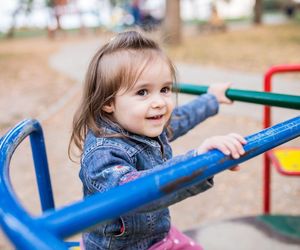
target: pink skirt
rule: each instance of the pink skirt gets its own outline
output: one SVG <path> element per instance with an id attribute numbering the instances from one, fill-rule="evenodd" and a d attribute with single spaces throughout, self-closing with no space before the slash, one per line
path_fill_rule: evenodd
<path id="1" fill-rule="evenodd" d="M 162 241 L 158 242 L 149 248 L 149 250 L 203 250 L 203 248 L 199 245 L 198 245 L 191 239 L 178 230 L 177 229 L 176 227 L 172 226 L 168 234 Z M 80 241 L 80 248 L 81 250 L 85 250 L 85 248 L 82 239 Z"/>
<path id="2" fill-rule="evenodd" d="M 148 249 L 151 250 L 204 250 L 201 246 L 196 244 L 192 239 L 185 235 L 174 227 L 175 226 L 171 226 L 171 228 L 167 236 L 161 241 L 155 244 Z"/>

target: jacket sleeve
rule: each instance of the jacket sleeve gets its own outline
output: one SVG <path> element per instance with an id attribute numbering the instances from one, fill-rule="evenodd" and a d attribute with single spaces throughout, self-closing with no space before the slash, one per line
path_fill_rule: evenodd
<path id="1" fill-rule="evenodd" d="M 203 94 L 194 100 L 182 106 L 178 107 L 174 109 L 170 123 L 171 133 L 169 136 L 169 140 L 172 141 L 185 134 L 190 130 L 203 121 L 207 118 L 214 115 L 218 112 L 219 105 L 217 100 L 215 96 L 211 94 Z"/>
<path id="2" fill-rule="evenodd" d="M 102 147 L 95 151 L 83 160 L 81 174 L 80 176 L 84 186 L 88 193 L 85 194 L 91 194 L 99 192 L 103 192 L 124 184 L 139 178 L 169 167 L 174 164 L 192 158 L 197 152 L 193 150 L 184 155 L 177 156 L 168 161 L 149 170 L 138 171 L 130 160 L 131 158 L 126 155 L 126 152 L 119 148 L 114 148 Z M 197 183 L 189 188 L 177 191 L 136 210 L 140 212 L 155 210 L 165 207 L 180 201 L 188 197 L 195 195 L 208 189 L 213 186 L 213 178 Z M 103 150 L 106 150 L 105 154 L 103 154 Z"/>

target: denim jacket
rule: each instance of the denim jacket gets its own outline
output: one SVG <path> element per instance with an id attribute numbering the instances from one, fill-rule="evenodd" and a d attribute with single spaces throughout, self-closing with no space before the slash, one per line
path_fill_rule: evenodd
<path id="1" fill-rule="evenodd" d="M 192 150 L 183 155 L 172 157 L 172 152 L 169 142 L 183 135 L 202 121 L 218 112 L 218 103 L 215 97 L 210 94 L 204 94 L 189 103 L 174 109 L 170 123 L 172 134 L 169 139 L 165 130 L 158 138 L 150 138 L 143 136 L 130 133 L 124 130 L 114 123 L 107 121 L 99 121 L 99 125 L 105 130 L 105 134 L 120 134 L 123 136 L 117 137 L 96 137 L 90 130 L 86 137 L 81 162 L 80 178 L 83 184 L 84 196 L 88 196 L 98 192 L 104 192 L 112 188 L 153 172 L 166 168 L 177 163 L 188 159 L 196 155 L 196 150 Z M 168 234 L 170 227 L 170 218 L 168 206 L 189 197 L 204 191 L 213 186 L 213 179 L 211 178 L 186 189 L 178 191 L 148 205 L 123 215 L 119 218 L 99 224 L 90 231 L 84 234 L 83 239 L 86 249 L 114 249 L 143 250 L 148 248 L 155 243 L 161 240 Z"/>

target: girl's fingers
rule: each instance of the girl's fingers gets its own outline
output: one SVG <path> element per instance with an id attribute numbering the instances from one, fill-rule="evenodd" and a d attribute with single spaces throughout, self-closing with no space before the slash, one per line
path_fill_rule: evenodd
<path id="1" fill-rule="evenodd" d="M 208 93 L 214 94 L 217 99 L 219 103 L 231 104 L 232 102 L 233 101 L 226 97 L 226 92 L 231 85 L 231 83 L 221 83 L 217 84 L 211 84 L 211 85 L 208 90 Z"/>
<path id="2" fill-rule="evenodd" d="M 234 150 L 233 152 L 239 155 L 243 155 L 245 152 L 245 150 L 244 150 L 242 142 L 237 139 L 233 137 L 229 137 L 230 143 L 232 143 L 231 147 L 235 148 L 232 150 Z"/>
<path id="3" fill-rule="evenodd" d="M 240 170 L 240 166 L 238 165 L 237 165 L 233 167 L 228 170 L 235 171 L 239 171 Z"/>
<path id="4" fill-rule="evenodd" d="M 199 146 L 198 150 L 198 154 L 201 154 L 206 152 L 212 149 L 217 149 L 226 155 L 231 155 L 233 159 L 237 159 L 241 157 L 240 156 L 244 154 L 245 152 L 243 145 L 247 143 L 247 141 L 241 135 L 233 133 L 230 134 L 225 136 L 217 136 L 207 139 Z M 229 169 L 232 171 L 239 171 L 241 167 L 237 165 Z"/>
<path id="5" fill-rule="evenodd" d="M 223 144 L 214 138 L 212 138 L 209 140 L 204 142 L 198 149 L 198 154 L 201 154 L 206 152 L 212 149 L 216 149 L 220 150 L 223 154 L 228 155 L 230 154 L 230 152 L 225 145 L 226 144 Z"/>
<path id="6" fill-rule="evenodd" d="M 227 155 L 231 155 L 234 159 L 238 159 L 241 155 L 245 153 L 245 152 L 242 145 L 246 143 L 246 141 L 242 136 L 238 134 L 233 133 L 226 136 L 216 136 L 208 139 L 204 141 L 202 145 L 198 148 L 198 153 L 200 154 L 212 149 L 216 149 L 220 150 L 223 154 Z"/>
<path id="7" fill-rule="evenodd" d="M 230 137 L 229 135 L 223 137 L 223 144 L 227 149 L 234 159 L 238 159 L 240 156 L 241 154 L 242 156 L 245 152 L 243 148 L 242 142 L 240 142 L 240 138 L 243 142 L 244 141 L 242 137 L 238 136 L 238 140 L 235 136 L 231 135 Z"/>
<path id="8" fill-rule="evenodd" d="M 227 148 L 230 152 L 230 154 L 234 159 L 238 159 L 240 156 L 239 150 L 238 150 L 237 146 L 234 141 L 232 141 L 229 137 L 226 142 L 225 143 L 225 144 Z"/>
<path id="9" fill-rule="evenodd" d="M 226 155 L 230 155 L 231 154 L 231 150 L 230 149 L 225 142 L 220 142 L 216 143 L 214 148 L 218 149 L 219 150 L 224 154 Z"/>
<path id="10" fill-rule="evenodd" d="M 234 133 L 230 133 L 229 136 L 231 136 L 237 139 L 240 143 L 245 144 L 247 143 L 246 139 L 242 136 L 238 134 Z"/>

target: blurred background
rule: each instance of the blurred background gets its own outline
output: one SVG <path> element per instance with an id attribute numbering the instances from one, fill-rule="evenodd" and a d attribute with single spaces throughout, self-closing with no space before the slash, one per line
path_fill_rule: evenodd
<path id="1" fill-rule="evenodd" d="M 20 121 L 27 118 L 37 118 L 43 126 L 55 199 L 57 207 L 64 206 L 81 199 L 81 184 L 78 177 L 79 164 L 72 162 L 68 159 L 67 151 L 73 115 L 80 99 L 83 79 L 89 60 L 99 46 L 112 37 L 115 33 L 131 28 L 139 28 L 160 42 L 177 67 L 180 81 L 198 84 L 208 85 L 214 82 L 233 82 L 233 88 L 259 91 L 263 90 L 263 76 L 271 66 L 281 64 L 300 64 L 300 0 L 98 0 L 0 0 L 0 137 L 10 128 Z M 216 177 L 216 186 L 209 191 L 171 207 L 174 224 L 183 230 L 194 228 L 225 219 L 262 214 L 262 157 L 257 157 L 242 164 L 242 170 L 238 173 L 224 172 Z M 212 118 L 172 144 L 176 155 L 198 146 L 203 139 L 212 135 L 236 132 L 246 135 L 260 131 L 262 127 L 262 106 L 237 102 L 229 107 L 222 107 L 218 116 Z M 29 143 L 25 141 L 16 152 L 12 160 L 10 175 L 17 195 L 28 212 L 35 215 L 40 214 L 40 210 Z M 273 204 L 272 213 L 300 214 L 300 187 L 299 178 L 286 178 L 273 171 L 272 176 Z M 274 77 L 274 92 L 300 95 L 300 73 Z M 298 115 L 299 112 L 286 109 L 274 108 L 273 124 Z M 5 238 L 0 234 L 0 249 L 13 249 Z M 191 100 L 191 96 L 179 95 L 179 104 Z M 299 146 L 299 138 L 288 144 L 292 146 Z"/>
<path id="2" fill-rule="evenodd" d="M 50 38 L 56 30 L 77 31 L 84 32 L 85 29 L 104 29 L 113 31 L 117 31 L 137 25 L 148 31 L 159 28 L 163 22 L 177 23 L 179 18 L 186 25 L 192 25 L 201 26 L 208 24 L 216 27 L 213 28 L 225 29 L 227 23 L 234 22 L 244 22 L 252 20 L 255 24 L 266 23 L 279 23 L 288 18 L 299 19 L 299 12 L 300 0 L 245 0 L 241 1 L 233 0 L 183 0 L 179 1 L 157 0 L 59 0 L 13 0 L 9 1 L 1 0 L 1 8 L 0 13 L 1 17 L 0 32 L 1 37 L 12 37 L 40 35 L 47 31 Z M 173 32 L 177 32 L 173 26 Z"/>
<path id="3" fill-rule="evenodd" d="M 272 65 L 277 64 L 298 62 L 299 54 L 300 0 L 294 0 L 182 0 L 51 0 L 0 0 L 0 54 L 1 76 L 0 80 L 1 96 L 0 107 L 8 111 L 5 117 L 0 117 L 0 128 L 4 128 L 29 115 L 36 115 L 41 112 L 58 93 L 46 97 L 45 103 L 36 104 L 37 98 L 28 91 L 27 96 L 29 101 L 20 109 L 7 103 L 5 98 L 13 94 L 19 99 L 23 99 L 12 86 L 19 85 L 27 81 L 31 83 L 33 88 L 40 88 L 46 82 L 47 87 L 61 93 L 72 82 L 62 79 L 68 75 L 60 75 L 56 72 L 47 73 L 42 71 L 52 71 L 44 61 L 63 44 L 79 42 L 79 40 L 104 38 L 120 31 L 130 28 L 139 27 L 162 43 L 172 59 L 191 63 L 220 66 L 224 68 L 242 70 L 242 71 L 263 73 Z M 54 77 L 62 78 L 60 81 Z M 6 86 L 11 86 L 7 91 Z"/>

